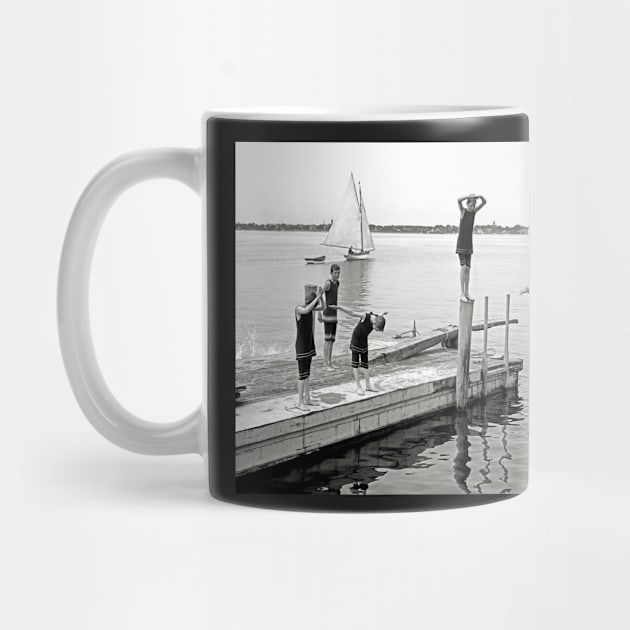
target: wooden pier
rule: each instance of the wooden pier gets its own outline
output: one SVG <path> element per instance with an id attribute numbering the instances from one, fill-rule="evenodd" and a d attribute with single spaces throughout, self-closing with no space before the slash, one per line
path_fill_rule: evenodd
<path id="1" fill-rule="evenodd" d="M 459 338 L 458 351 L 439 346 L 463 336 L 456 325 L 434 331 L 421 337 L 395 340 L 371 341 L 370 370 L 371 381 L 380 391 L 357 395 L 346 354 L 335 357 L 340 369 L 333 372 L 324 371 L 319 356 L 313 361 L 311 390 L 313 399 L 320 405 L 307 411 L 297 409 L 294 388 L 295 361 L 289 357 L 277 359 L 251 359 L 239 362 L 237 369 L 237 385 L 248 384 L 236 406 L 236 474 L 240 475 L 314 452 L 326 446 L 342 442 L 447 408 L 461 405 L 503 388 L 516 387 L 523 364 L 521 359 L 507 360 L 490 358 L 485 351 L 478 357 L 471 357 L 470 340 Z M 464 310 L 464 320 L 469 322 L 467 336 L 473 330 L 483 330 L 506 322 L 492 322 L 472 326 L 473 303 Z M 465 366 L 465 380 L 457 377 Z"/>
<path id="2" fill-rule="evenodd" d="M 236 384 L 239 396 L 243 403 L 250 403 L 265 399 L 277 397 L 293 391 L 295 383 L 295 365 L 294 354 L 283 356 L 261 357 L 241 359 L 236 362 Z M 458 349 L 458 326 L 450 325 L 421 333 L 414 337 L 388 339 L 372 335 L 370 339 L 370 374 L 380 365 L 400 363 L 438 346 L 444 345 L 449 348 Z M 317 356 L 313 361 L 316 378 L 311 384 L 315 388 L 337 384 L 344 377 L 352 379 L 351 373 L 343 370 L 332 372 L 326 372 L 318 368 L 321 357 Z M 343 368 L 349 367 L 349 351 L 339 342 L 336 346 L 334 362 Z M 490 320 L 487 325 L 487 329 L 505 325 L 505 320 Z M 472 331 L 480 331 L 484 329 L 484 323 L 472 324 Z M 511 319 L 509 323 L 518 324 L 518 319 Z"/>

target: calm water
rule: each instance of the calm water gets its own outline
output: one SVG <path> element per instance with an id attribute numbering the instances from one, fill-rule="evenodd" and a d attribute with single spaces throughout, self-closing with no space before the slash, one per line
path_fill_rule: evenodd
<path id="1" fill-rule="evenodd" d="M 510 316 L 520 319 L 510 330 L 510 356 L 525 359 L 517 392 L 499 393 L 459 415 L 452 409 L 346 446 L 326 448 L 317 454 L 240 479 L 238 489 L 275 492 L 404 493 L 516 493 L 523 490 L 527 480 L 529 295 L 518 296 L 521 289 L 529 285 L 528 236 L 476 235 L 471 278 L 471 295 L 476 298 L 475 321 L 483 320 L 483 296 L 489 296 L 489 318 L 505 317 L 505 293 L 511 293 Z M 455 249 L 456 235 L 420 235 L 374 234 L 376 249 L 373 260 L 345 262 L 341 251 L 319 246 L 322 233 L 237 231 L 236 235 L 237 329 L 237 359 L 254 356 L 292 355 L 295 338 L 293 307 L 303 299 L 304 284 L 323 284 L 333 261 L 341 265 L 339 303 L 357 310 L 389 311 L 385 338 L 410 329 L 414 319 L 420 332 L 458 321 L 459 267 Z M 335 349 L 345 348 L 355 322 L 352 318 L 340 318 Z M 504 327 L 489 330 L 489 345 L 500 356 L 503 352 Z M 316 326 L 316 344 L 319 355 L 313 365 L 312 388 L 317 389 L 316 374 L 323 350 L 323 326 Z M 326 254 L 326 265 L 304 265 L 303 257 Z M 484 333 L 473 333 L 473 352 L 480 350 Z"/>

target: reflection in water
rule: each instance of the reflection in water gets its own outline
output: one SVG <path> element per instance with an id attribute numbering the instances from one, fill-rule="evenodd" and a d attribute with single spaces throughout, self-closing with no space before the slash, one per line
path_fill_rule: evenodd
<path id="1" fill-rule="evenodd" d="M 502 463 L 506 460 L 511 460 L 511 455 L 508 450 L 507 445 L 508 445 L 507 434 L 507 426 L 505 423 L 502 427 L 502 440 L 501 440 L 504 451 L 504 455 L 499 458 L 498 462 L 502 469 L 504 474 L 501 478 L 507 484 L 509 475 L 508 468 Z"/>
<path id="2" fill-rule="evenodd" d="M 481 457 L 485 465 L 480 468 L 479 472 L 482 477 L 482 480 L 474 486 L 479 494 L 483 494 L 481 486 L 493 483 L 490 478 L 490 468 L 491 460 L 489 456 L 490 448 L 490 443 L 488 439 L 488 418 L 486 406 L 483 403 L 482 410 L 482 426 L 480 434 L 482 445 Z"/>
<path id="3" fill-rule="evenodd" d="M 467 465 L 471 460 L 469 453 L 470 442 L 468 440 L 468 430 L 469 414 L 467 410 L 461 412 L 457 412 L 455 419 L 456 439 L 456 447 L 457 451 L 453 461 L 454 478 L 459 488 L 466 494 L 471 494 L 466 482 L 472 470 Z"/>
<path id="4" fill-rule="evenodd" d="M 510 439 L 523 439 L 525 417 L 521 414 L 522 402 L 516 389 L 496 393 L 481 402 L 471 405 L 465 413 L 449 409 L 395 428 L 326 448 L 314 454 L 237 478 L 238 492 L 293 493 L 383 494 L 469 494 L 473 492 L 495 494 L 520 492 L 526 487 L 525 467 L 518 461 L 511 472 L 512 458 L 509 448 Z"/>

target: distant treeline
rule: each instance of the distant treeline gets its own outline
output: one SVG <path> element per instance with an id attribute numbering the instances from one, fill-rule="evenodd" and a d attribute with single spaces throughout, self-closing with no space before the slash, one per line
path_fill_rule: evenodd
<path id="1" fill-rule="evenodd" d="M 454 225 L 421 226 L 415 225 L 376 225 L 370 224 L 370 230 L 374 233 L 412 233 L 435 234 L 457 234 L 459 227 Z M 248 223 L 236 223 L 235 230 L 278 231 L 300 231 L 327 232 L 332 224 L 297 224 L 275 223 L 260 224 L 252 222 Z M 474 227 L 474 234 L 528 234 L 529 228 L 521 225 L 509 226 L 499 226 L 494 223 L 490 225 L 478 225 Z"/>

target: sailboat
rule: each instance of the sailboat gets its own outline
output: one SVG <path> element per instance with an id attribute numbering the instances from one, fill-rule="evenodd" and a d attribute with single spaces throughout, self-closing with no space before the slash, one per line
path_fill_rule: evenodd
<path id="1" fill-rule="evenodd" d="M 342 248 L 348 250 L 344 256 L 348 260 L 363 260 L 368 259 L 370 254 L 375 248 L 369 226 L 362 195 L 360 183 L 358 193 L 353 174 L 351 172 L 349 182 L 344 195 L 337 215 L 333 222 L 329 231 L 321 244 L 326 246 Z"/>

